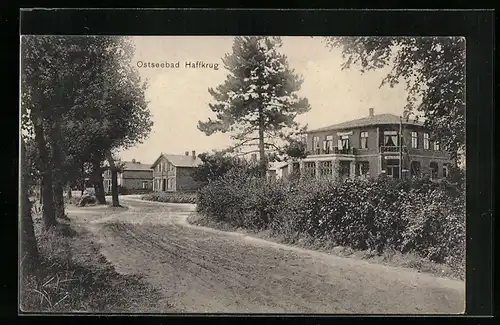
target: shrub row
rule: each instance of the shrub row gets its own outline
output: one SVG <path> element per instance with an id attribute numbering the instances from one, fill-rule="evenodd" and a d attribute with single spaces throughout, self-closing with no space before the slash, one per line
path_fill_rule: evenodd
<path id="1" fill-rule="evenodd" d="M 163 202 L 174 203 L 191 203 L 193 204 L 197 202 L 197 194 L 188 192 L 154 192 L 141 196 L 141 199 L 151 201 Z"/>
<path id="2" fill-rule="evenodd" d="M 447 182 L 435 182 L 428 180 L 358 179 L 336 182 L 331 180 L 301 179 L 289 181 L 266 179 L 256 179 L 234 170 L 218 180 L 212 182 L 200 190 L 198 200 L 198 211 L 207 217 L 217 221 L 227 222 L 237 227 L 245 227 L 257 230 L 268 229 L 292 242 L 305 235 L 336 245 L 365 250 L 369 249 L 380 253 L 387 249 L 393 249 L 402 253 L 411 252 L 435 262 L 446 263 L 452 266 L 464 266 L 465 250 L 465 197 L 463 193 Z"/>

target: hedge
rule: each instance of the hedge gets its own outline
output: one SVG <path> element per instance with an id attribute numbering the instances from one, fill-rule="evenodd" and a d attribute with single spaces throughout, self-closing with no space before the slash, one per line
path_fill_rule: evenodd
<path id="1" fill-rule="evenodd" d="M 195 204 L 197 201 L 197 194 L 190 192 L 154 192 L 141 196 L 141 199 L 151 201 L 163 202 L 172 203 L 188 203 Z"/>
<path id="2" fill-rule="evenodd" d="M 445 181 L 439 182 L 423 179 L 416 180 L 370 179 L 350 179 L 340 183 L 330 180 L 302 179 L 291 181 L 254 178 L 234 170 L 221 178 L 210 183 L 199 191 L 197 210 L 205 216 L 214 220 L 229 223 L 237 227 L 243 227 L 258 230 L 268 229 L 274 234 L 278 234 L 292 242 L 301 236 L 306 235 L 341 246 L 364 250 L 369 249 L 380 253 L 387 249 L 393 249 L 402 253 L 411 252 L 435 262 L 463 267 L 465 256 L 465 194 L 454 186 Z"/>

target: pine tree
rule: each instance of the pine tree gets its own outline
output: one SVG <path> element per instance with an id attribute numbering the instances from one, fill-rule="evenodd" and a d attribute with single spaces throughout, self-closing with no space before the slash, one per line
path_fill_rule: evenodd
<path id="1" fill-rule="evenodd" d="M 295 132 L 300 132 L 300 126 L 295 120 L 296 116 L 307 112 L 310 108 L 307 99 L 299 97 L 296 93 L 301 87 L 303 80 L 289 67 L 286 55 L 277 52 L 282 45 L 282 40 L 278 37 L 235 37 L 231 54 L 226 54 L 222 61 L 229 72 L 225 81 L 215 89 L 210 88 L 209 92 L 216 101 L 208 105 L 216 115 L 216 120 L 210 119 L 206 122 L 199 121 L 198 129 L 209 135 L 217 132 L 230 133 L 232 139 L 236 141 L 232 150 L 247 153 L 241 148 L 251 148 L 257 146 L 259 154 L 259 168 L 261 176 L 265 176 L 267 169 L 267 162 L 266 154 L 270 151 L 280 150 L 278 141 Z"/>

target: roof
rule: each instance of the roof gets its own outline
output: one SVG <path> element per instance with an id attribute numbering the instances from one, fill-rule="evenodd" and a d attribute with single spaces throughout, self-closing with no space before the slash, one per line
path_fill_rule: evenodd
<path id="1" fill-rule="evenodd" d="M 400 117 L 396 115 L 392 114 L 380 114 L 353 120 L 316 129 L 307 132 L 315 132 L 336 130 L 340 130 L 370 126 L 375 125 L 400 124 Z M 403 125 L 414 125 L 423 126 L 423 122 L 412 120 L 407 121 L 403 118 Z"/>
<path id="2" fill-rule="evenodd" d="M 167 154 L 163 154 L 158 157 L 158 159 L 148 168 L 154 168 L 154 167 L 158 162 L 161 157 L 163 157 L 176 167 L 196 167 L 202 163 L 201 159 L 198 157 L 194 157 L 191 155 L 179 155 Z"/>
<path id="3" fill-rule="evenodd" d="M 128 170 L 151 170 L 151 165 L 149 164 L 144 164 L 135 162 L 127 161 L 123 161 L 123 169 Z"/>

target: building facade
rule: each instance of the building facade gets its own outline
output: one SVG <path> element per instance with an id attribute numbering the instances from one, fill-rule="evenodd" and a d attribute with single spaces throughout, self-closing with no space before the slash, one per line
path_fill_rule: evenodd
<path id="1" fill-rule="evenodd" d="M 153 191 L 162 192 L 189 192 L 196 191 L 202 185 L 193 178 L 194 169 L 203 162 L 196 156 L 196 152 L 192 151 L 191 156 L 188 151 L 183 155 L 161 154 L 154 163 L 150 167 L 153 171 L 152 179 L 153 181 Z"/>
<path id="2" fill-rule="evenodd" d="M 423 123 L 412 120 L 406 120 L 391 114 L 384 114 L 374 115 L 371 108 L 367 117 L 313 130 L 307 132 L 307 145 L 308 155 L 305 159 L 289 162 L 284 168 L 283 175 L 287 175 L 293 172 L 297 172 L 314 177 L 330 176 L 343 178 L 352 177 L 376 177 L 382 173 L 392 178 L 408 177 L 420 177 L 426 175 L 434 179 L 448 176 L 449 154 L 441 149 L 438 141 L 431 141 L 429 131 L 424 128 Z"/>
<path id="3" fill-rule="evenodd" d="M 118 186 L 124 189 L 143 190 L 152 190 L 152 186 L 153 172 L 149 164 L 142 164 L 134 159 L 131 161 L 118 162 L 124 165 L 122 171 L 118 173 L 117 178 Z M 104 172 L 103 176 L 104 182 L 104 188 L 106 193 L 111 193 L 111 173 L 109 169 Z"/>

